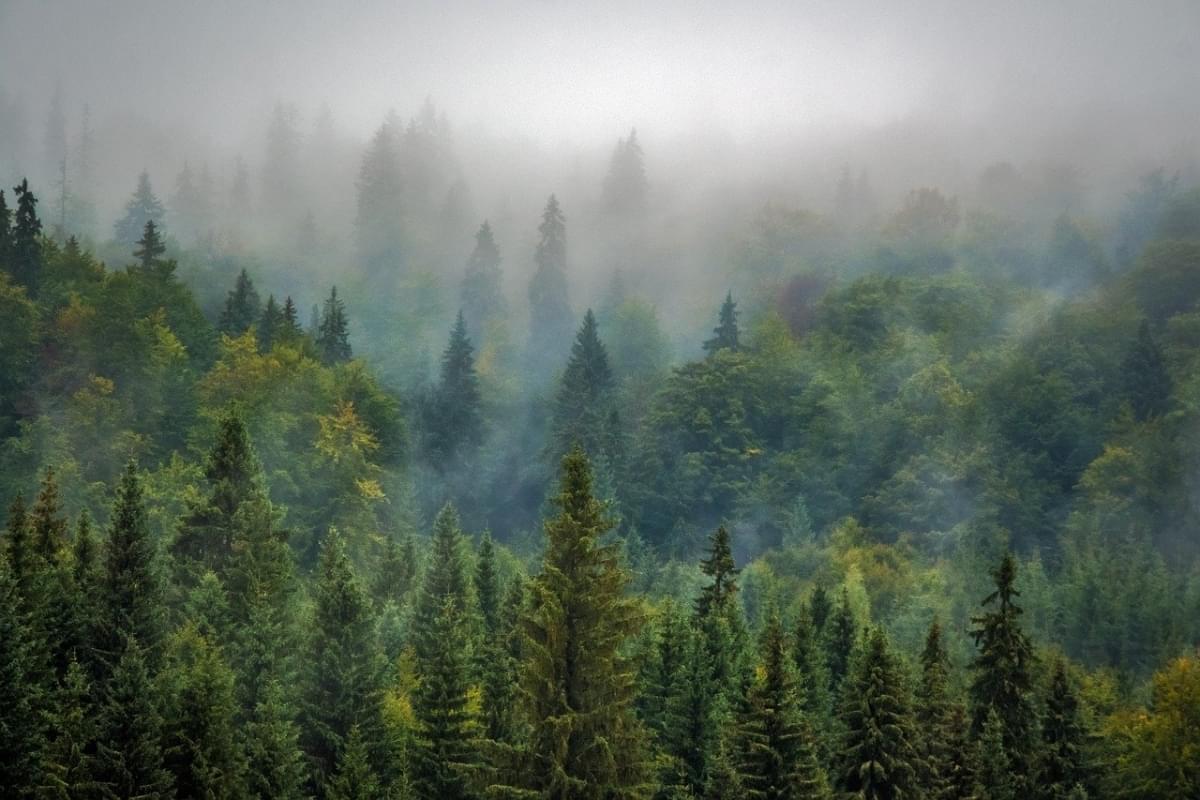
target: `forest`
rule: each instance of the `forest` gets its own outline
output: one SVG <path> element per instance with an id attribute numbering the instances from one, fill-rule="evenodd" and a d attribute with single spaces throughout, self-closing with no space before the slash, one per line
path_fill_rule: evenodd
<path id="1" fill-rule="evenodd" d="M 686 146 L 626 124 L 566 152 L 458 124 L 429 96 L 361 131 L 326 107 L 308 115 L 286 99 L 262 107 L 246 157 L 200 135 L 175 137 L 164 118 L 96 114 L 67 79 L 30 88 L 0 70 L 0 711 L 0 797 L 61 799 L 564 800 L 1194 800 L 1200 796 L 1200 153 L 1194 131 L 1150 157 L 1111 158 L 1134 127 L 1111 113 L 1111 145 L 1054 151 L 1013 137 L 1011 158 L 954 140 L 954 169 L 912 155 L 942 134 L 919 124 L 843 148 L 813 138 L 778 163 L 698 134 Z"/>

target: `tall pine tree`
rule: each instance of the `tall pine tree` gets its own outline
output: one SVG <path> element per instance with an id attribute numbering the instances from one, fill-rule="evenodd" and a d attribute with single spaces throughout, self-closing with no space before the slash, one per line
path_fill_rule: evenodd
<path id="1" fill-rule="evenodd" d="M 14 188 L 14 195 L 17 203 L 13 219 L 7 254 L 8 268 L 15 282 L 27 289 L 30 295 L 36 296 L 42 279 L 43 261 L 41 236 L 42 232 L 42 224 L 37 214 L 37 199 L 29 187 L 27 179 Z"/>
<path id="2" fill-rule="evenodd" d="M 338 297 L 335 285 L 325 302 L 316 337 L 316 343 L 319 356 L 325 364 L 330 365 L 347 361 L 353 356 L 348 337 L 348 322 L 344 302 Z"/>
<path id="3" fill-rule="evenodd" d="M 613 378 L 606 350 L 598 335 L 597 323 L 592 310 L 588 309 L 577 334 L 555 400 L 552 434 L 555 446 L 555 456 L 560 457 L 577 444 L 581 446 L 591 459 L 606 458 L 609 463 L 616 454 L 614 436 L 610 421 L 615 408 L 612 402 Z"/>
<path id="4" fill-rule="evenodd" d="M 531 321 L 530 342 L 530 356 L 534 367 L 543 373 L 560 357 L 570 336 L 574 319 L 568 299 L 565 219 L 555 195 L 550 195 L 538 229 L 540 237 L 535 256 L 537 269 L 529 285 L 529 297 Z"/>
<path id="5" fill-rule="evenodd" d="M 429 400 L 426 410 L 426 435 L 425 446 L 428 458 L 440 469 L 446 469 L 468 456 L 482 442 L 483 430 L 479 381 L 475 371 L 473 346 L 468 336 L 463 314 L 460 310 L 442 356 L 440 379 Z"/>
<path id="6" fill-rule="evenodd" d="M 704 350 L 711 355 L 723 349 L 727 349 L 736 352 L 740 347 L 736 305 L 730 291 L 724 301 L 719 312 L 719 324 L 714 330 L 714 337 L 704 342 Z"/>
<path id="7" fill-rule="evenodd" d="M 262 308 L 259 296 L 246 270 L 242 269 L 237 278 L 234 289 L 228 292 L 218 327 L 222 332 L 235 336 L 241 335 L 261 318 Z"/>

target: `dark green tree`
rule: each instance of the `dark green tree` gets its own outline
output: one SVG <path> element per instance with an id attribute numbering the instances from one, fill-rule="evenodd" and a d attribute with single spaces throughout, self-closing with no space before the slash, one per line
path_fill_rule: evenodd
<path id="1" fill-rule="evenodd" d="M 327 800 L 374 800 L 385 795 L 381 791 L 380 783 L 370 763 L 369 756 L 360 728 L 356 725 L 351 729 L 345 749 L 339 760 L 333 779 L 326 786 L 324 796 Z M 453 796 L 447 795 L 448 800 Z"/>
<path id="2" fill-rule="evenodd" d="M 136 798 L 148 800 L 168 800 L 174 796 L 171 774 L 165 769 L 162 748 L 163 723 L 159 709 L 159 697 L 142 650 L 135 637 L 129 636 L 126 641 L 104 690 L 102 705 L 99 714 L 100 733 L 96 764 L 97 779 L 104 788 L 105 796 L 111 798 Z"/>
<path id="3" fill-rule="evenodd" d="M 303 335 L 303 330 L 298 320 L 298 311 L 292 298 L 289 294 L 285 299 L 283 308 L 281 329 L 277 338 L 290 344 L 295 342 Z"/>
<path id="4" fill-rule="evenodd" d="M 537 269 L 529 285 L 530 313 L 531 317 L 530 354 L 535 367 L 545 370 L 548 364 L 553 364 L 565 349 L 564 343 L 568 341 L 574 324 L 574 317 L 569 304 L 566 271 L 566 237 L 565 220 L 556 197 L 551 195 L 544 210 L 539 228 L 540 239 L 535 256 Z"/>
<path id="5" fill-rule="evenodd" d="M 711 355 L 723 349 L 727 349 L 736 352 L 739 348 L 739 334 L 736 305 L 730 291 L 724 301 L 719 312 L 719 324 L 714 330 L 714 337 L 704 342 L 704 350 Z"/>
<path id="6" fill-rule="evenodd" d="M 720 748 L 721 730 L 726 710 L 716 679 L 712 656 L 702 632 L 685 624 L 683 632 L 681 663 L 675 671 L 665 702 L 665 726 L 661 738 L 662 747 L 678 770 L 680 782 L 699 797 L 706 786 L 706 776 L 711 775 Z"/>
<path id="7" fill-rule="evenodd" d="M 481 341 L 489 323 L 504 317 L 507 307 L 502 288 L 501 257 L 489 223 L 485 219 L 475 236 L 475 247 L 467 263 L 461 287 L 461 311 L 468 321 L 468 334 L 476 341 Z"/>
<path id="8" fill-rule="evenodd" d="M 41 778 L 43 749 L 45 745 L 44 724 L 41 713 L 45 697 L 39 679 L 37 653 L 34 648 L 40 645 L 31 636 L 26 615 L 19 611 L 21 604 L 17 586 L 8 564 L 0 559 L 0 646 L 0 721 L 0 795 L 6 797 L 31 797 Z"/>
<path id="9" fill-rule="evenodd" d="M 7 256 L 7 268 L 17 284 L 25 287 L 31 296 L 37 296 L 42 278 L 43 264 L 42 241 L 41 242 L 42 225 L 36 211 L 37 199 L 29 187 L 26 179 L 13 189 L 17 204 L 13 218 Z"/>
<path id="10" fill-rule="evenodd" d="M 722 742 L 708 766 L 703 793 L 697 796 L 707 800 L 748 800 L 749 796 L 734 765 L 730 746 Z"/>
<path id="11" fill-rule="evenodd" d="M 0 189 L 0 265 L 8 266 L 12 245 L 12 213 L 7 204 L 4 191 Z"/>
<path id="12" fill-rule="evenodd" d="M 1120 371 L 1125 397 L 1128 401 L 1137 420 L 1143 421 L 1160 416 L 1167 411 L 1171 394 L 1172 382 L 1161 351 L 1148 321 L 1143 319 L 1139 326 L 1137 336 L 1126 355 Z"/>
<path id="13" fill-rule="evenodd" d="M 461 310 L 450 335 L 449 342 L 442 356 L 440 380 L 429 399 L 426 410 L 426 453 L 433 464 L 442 469 L 448 468 L 475 450 L 483 439 L 482 401 L 479 383 L 474 364 L 474 353 Z"/>
<path id="14" fill-rule="evenodd" d="M 757 671 L 738 714 L 737 729 L 740 742 L 737 757 L 737 771 L 749 797 L 771 800 L 794 800 L 829 797 L 828 779 L 819 764 L 812 729 L 802 713 L 782 627 L 776 614 L 771 613 L 762 634 Z"/>
<path id="15" fill-rule="evenodd" d="M 710 536 L 708 554 L 701 562 L 701 572 L 710 579 L 710 583 L 703 588 L 695 604 L 697 618 L 703 618 L 713 612 L 727 610 L 733 601 L 737 591 L 737 576 L 740 571 L 736 568 L 731 545 L 731 538 L 726 527 L 722 525 Z"/>
<path id="16" fill-rule="evenodd" d="M 153 221 L 159 234 L 163 235 L 166 210 L 163 204 L 154 193 L 148 173 L 144 170 L 139 176 L 136 190 L 126 204 L 123 216 L 114 225 L 114 240 L 126 248 L 126 252 L 132 251 L 145 231 L 147 223 Z"/>
<path id="17" fill-rule="evenodd" d="M 340 363 L 350 360 L 352 352 L 348 337 L 348 322 L 344 302 L 338 298 L 336 285 L 325 302 L 316 337 L 317 350 L 323 362 L 328 365 Z"/>
<path id="18" fill-rule="evenodd" d="M 593 460 L 604 458 L 609 465 L 617 454 L 615 436 L 611 423 L 615 408 L 613 401 L 613 378 L 606 350 L 599 337 L 594 313 L 588 309 L 576 337 L 556 395 L 552 425 L 552 434 L 555 450 L 553 454 L 558 458 L 578 443 Z"/>
<path id="19" fill-rule="evenodd" d="M 576 448 L 564 457 L 561 489 L 554 501 L 557 514 L 545 522 L 546 544 L 541 574 L 532 582 L 528 611 L 523 621 L 525 639 L 521 706 L 531 728 L 518 771 L 516 794 L 550 800 L 588 800 L 637 798 L 645 796 L 644 734 L 633 714 L 634 675 L 622 652 L 625 642 L 641 624 L 636 604 L 624 594 L 629 579 L 621 567 L 617 547 L 600 541 L 612 524 L 592 490 L 592 473 L 582 449 Z"/>
<path id="20" fill-rule="evenodd" d="M 285 320 L 283 311 L 276 302 L 272 293 L 263 308 L 262 314 L 257 323 L 256 330 L 258 338 L 260 352 L 269 352 L 276 341 L 281 341 L 284 337 Z"/>
<path id="21" fill-rule="evenodd" d="M 219 323 L 219 329 L 223 332 L 234 336 L 241 335 L 260 320 L 262 312 L 262 305 L 257 291 L 247 271 L 243 269 L 238 275 L 234 288 L 228 292 L 225 304 Z"/>
<path id="22" fill-rule="evenodd" d="M 98 731 L 95 704 L 96 700 L 84 669 L 73 660 L 68 667 L 57 702 L 58 710 L 54 727 L 54 734 L 47 749 L 44 767 L 43 790 L 47 796 L 67 800 L 81 800 L 101 797 L 101 788 L 97 780 L 96 752 Z"/>
<path id="23" fill-rule="evenodd" d="M 372 595 L 377 605 L 381 607 L 389 602 L 401 604 L 413 584 L 416 574 L 416 559 L 414 543 L 411 531 L 407 531 L 399 542 L 394 536 L 388 536 L 384 544 L 383 554 L 379 561 L 372 589 Z"/>
<path id="24" fill-rule="evenodd" d="M 1008 749 L 1004 743 L 1004 723 L 994 707 L 988 709 L 978 739 L 977 746 L 978 750 L 973 795 L 981 800 L 1015 800 L 1028 796 L 1021 793 L 1020 786 L 1024 782 L 1021 775 L 1016 772 L 1008 754 Z"/>
<path id="25" fill-rule="evenodd" d="M 858 628 L 847 590 L 843 588 L 837 605 L 827 622 L 823 642 L 831 687 L 834 697 L 838 696 L 842 683 L 848 672 L 851 656 L 858 638 Z"/>
<path id="26" fill-rule="evenodd" d="M 792 645 L 793 660 L 795 665 L 797 685 L 803 711 L 816 733 L 821 753 L 825 754 L 830 743 L 824 733 L 832 728 L 832 702 L 829 692 L 829 678 L 818 632 L 811 620 L 808 609 L 802 608 L 796 620 Z"/>
<path id="27" fill-rule="evenodd" d="M 159 232 L 158 225 L 152 218 L 145 222 L 141 238 L 136 242 L 136 247 L 133 251 L 133 256 L 137 259 L 140 269 L 148 273 L 155 272 L 165 262 L 162 258 L 166 251 L 166 246 Z"/>
<path id="28" fill-rule="evenodd" d="M 246 723 L 245 746 L 247 762 L 246 783 L 250 796 L 286 800 L 298 800 L 305 797 L 306 768 L 299 742 L 300 731 L 295 721 L 294 709 L 287 703 L 282 686 L 277 680 L 272 680 L 265 686 L 260 699 Z"/>
<path id="29" fill-rule="evenodd" d="M 955 762 L 953 721 L 954 711 L 950 699 L 948 686 L 950 667 L 943 641 L 940 624 L 936 620 L 930 625 L 920 659 L 921 672 L 916 693 L 916 719 L 920 736 L 920 760 L 918 767 L 920 782 L 926 795 L 935 799 L 947 796 L 950 792 L 954 772 L 958 766 Z"/>
<path id="30" fill-rule="evenodd" d="M 1017 563 L 1009 552 L 993 573 L 996 589 L 983 600 L 984 613 L 972 619 L 976 627 L 971 631 L 979 652 L 971 665 L 974 673 L 970 688 L 972 707 L 972 731 L 980 737 L 990 712 L 994 711 L 1003 732 L 1002 742 L 1019 791 L 1023 791 L 1032 769 L 1031 754 L 1036 725 L 1036 715 L 1032 699 L 1034 653 L 1032 644 L 1019 623 L 1023 610 L 1014 602 L 1019 595 L 1015 587 Z"/>
<path id="31" fill-rule="evenodd" d="M 1084 750 L 1085 734 L 1079 717 L 1078 702 L 1069 680 L 1064 662 L 1060 659 L 1055 663 L 1041 724 L 1042 741 L 1038 756 L 1037 777 L 1037 797 L 1046 800 L 1066 800 L 1077 785 L 1087 785 L 1088 779 Z"/>
<path id="32" fill-rule="evenodd" d="M 819 637 L 823 634 L 826 623 L 832 611 L 832 605 L 827 591 L 823 584 L 818 584 L 813 589 L 809 599 L 809 614 L 815 632 Z"/>
<path id="33" fill-rule="evenodd" d="M 920 761 L 918 737 L 901 662 L 891 651 L 884 633 L 877 628 L 867 636 L 862 651 L 855 660 L 841 699 L 841 715 L 844 731 L 837 769 L 839 787 L 852 796 L 872 800 L 894 800 L 920 795 L 918 772 Z"/>

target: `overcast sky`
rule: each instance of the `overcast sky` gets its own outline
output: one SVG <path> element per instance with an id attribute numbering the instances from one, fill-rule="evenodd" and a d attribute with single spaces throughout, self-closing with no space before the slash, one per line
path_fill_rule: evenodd
<path id="1" fill-rule="evenodd" d="M 1169 115 L 1183 126 L 1200 124 L 1200 2 L 999 2 L 708 2 L 704 0 L 553 2 L 546 0 L 301 2 L 0 0 L 0 85 L 29 99 L 61 82 L 68 104 L 89 102 L 98 114 L 135 110 L 164 124 L 197 126 L 216 142 L 235 142 L 261 127 L 267 111 L 278 99 L 296 103 L 307 112 L 327 103 L 343 126 L 368 132 L 390 107 L 409 114 L 430 94 L 459 126 L 483 125 L 496 134 L 532 136 L 547 144 L 609 142 L 615 132 L 636 124 L 668 136 L 703 125 L 746 142 L 763 135 L 790 135 L 852 123 L 875 127 L 929 112 L 960 121 L 1015 114 L 1028 127 L 1050 123 L 1048 118 L 1111 105 Z"/>

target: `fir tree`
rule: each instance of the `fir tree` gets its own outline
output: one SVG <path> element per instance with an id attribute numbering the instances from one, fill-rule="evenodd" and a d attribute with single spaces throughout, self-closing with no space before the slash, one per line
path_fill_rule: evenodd
<path id="1" fill-rule="evenodd" d="M 164 262 L 162 258 L 166 251 L 166 246 L 159 232 L 157 223 L 152 219 L 146 221 L 141 237 L 136 243 L 137 247 L 133 251 L 133 256 L 137 259 L 139 268 L 146 273 L 154 273 Z"/>
<path id="2" fill-rule="evenodd" d="M 975 775 L 974 796 L 982 800 L 1016 800 L 1025 796 L 1019 788 L 1022 781 L 1008 755 L 1009 750 L 1004 743 L 1004 723 L 994 707 L 987 710 L 978 739 L 978 758 Z"/>
<path id="3" fill-rule="evenodd" d="M 809 599 L 809 613 L 815 633 L 819 636 L 823 634 L 826 623 L 832 611 L 832 604 L 825 588 L 822 584 L 818 584 L 813 589 Z"/>
<path id="4" fill-rule="evenodd" d="M 748 800 L 749 796 L 734 765 L 729 746 L 723 741 L 711 760 L 706 775 L 703 793 L 699 796 L 706 800 Z"/>
<path id="5" fill-rule="evenodd" d="M 739 335 L 736 306 L 730 291 L 724 301 L 719 312 L 719 324 L 714 330 L 714 337 L 704 342 L 704 350 L 711 355 L 723 349 L 727 349 L 736 352 L 739 348 Z"/>
<path id="6" fill-rule="evenodd" d="M 36 587 L 39 570 L 37 560 L 37 551 L 33 538 L 33 531 L 22 493 L 18 492 L 9 506 L 4 545 L 4 554 L 7 560 L 8 570 L 14 583 L 15 595 L 15 608 L 21 613 L 27 616 L 34 612 L 33 602 L 37 594 Z"/>
<path id="7" fill-rule="evenodd" d="M 609 421 L 615 407 L 612 402 L 613 378 L 605 347 L 599 338 L 594 313 L 589 309 L 575 338 L 570 357 L 555 398 L 554 414 L 552 424 L 556 455 L 564 454 L 578 443 L 592 459 L 607 458 L 609 463 L 616 454 Z"/>
<path id="8" fill-rule="evenodd" d="M 1021 792 L 1031 770 L 1030 753 L 1037 718 L 1032 703 L 1032 668 L 1035 658 L 1032 645 L 1019 624 L 1022 610 L 1014 601 L 1020 595 L 1015 588 L 1016 562 L 1011 553 L 1005 555 L 993 575 L 997 589 L 981 603 L 986 608 L 993 607 L 972 620 L 976 626 L 971 632 L 979 651 L 972 665 L 974 673 L 970 688 L 973 716 L 972 731 L 980 736 L 990 712 L 994 710 L 1003 730 L 1003 744 Z"/>
<path id="9" fill-rule="evenodd" d="M 665 711 L 666 726 L 662 737 L 664 750 L 679 767 L 682 781 L 695 795 L 700 796 L 705 788 L 707 779 L 718 766 L 714 764 L 720 746 L 721 726 L 725 709 L 715 678 L 716 672 L 703 633 L 686 626 L 680 667 L 676 670 L 666 698 Z M 729 774 L 726 778 L 731 779 L 735 774 L 728 762 Z"/>
<path id="10" fill-rule="evenodd" d="M 403 218 L 403 190 L 398 149 L 399 120 L 390 119 L 377 130 L 364 154 L 357 183 L 355 229 L 356 247 L 360 261 L 372 277 L 398 273 L 403 264 L 403 243 L 401 235 Z"/>
<path id="11" fill-rule="evenodd" d="M 284 800 L 299 800 L 304 797 L 305 765 L 299 743 L 299 729 L 294 720 L 294 713 L 285 700 L 283 689 L 278 681 L 272 679 L 265 687 L 247 722 L 245 735 L 247 764 L 246 778 L 247 788 L 251 796 Z"/>
<path id="12" fill-rule="evenodd" d="M 521 704 L 531 728 L 517 785 L 530 796 L 558 800 L 614 800 L 644 796 L 645 775 L 642 732 L 632 713 L 634 677 L 622 653 L 624 641 L 639 628 L 637 606 L 623 594 L 629 579 L 620 567 L 617 549 L 600 541 L 611 525 L 599 500 L 592 494 L 592 475 L 585 455 L 578 447 L 564 458 L 561 488 L 554 502 L 558 513 L 544 524 L 547 541 L 541 574 L 533 581 L 528 612 L 523 622 L 525 638 Z"/>
<path id="13" fill-rule="evenodd" d="M 259 350 L 264 353 L 270 352 L 275 342 L 283 340 L 285 323 L 283 312 L 276 302 L 273 294 L 271 294 L 257 323 L 256 331 L 258 336 Z"/>
<path id="14" fill-rule="evenodd" d="M 133 657 L 137 663 L 157 664 L 159 647 L 163 636 L 162 597 L 155 560 L 155 547 L 149 533 L 141 483 L 135 465 L 131 460 L 124 471 L 113 506 L 105 555 L 105 567 L 99 590 L 101 625 L 99 633 L 99 647 L 101 658 L 113 664 L 133 649 Z"/>
<path id="15" fill-rule="evenodd" d="M 715 611 L 726 610 L 733 601 L 737 588 L 736 578 L 739 572 L 735 565 L 731 545 L 731 538 L 725 526 L 721 525 L 710 537 L 708 556 L 700 562 L 701 570 L 711 581 L 702 591 L 696 602 L 695 608 L 697 617 L 703 618 Z"/>
<path id="16" fill-rule="evenodd" d="M 43 782 L 43 790 L 48 796 L 65 800 L 78 800 L 101 797 L 101 789 L 96 776 L 97 721 L 95 715 L 94 696 L 84 670 L 78 662 L 72 661 L 68 666 L 58 700 L 58 712 L 53 736 L 46 754 Z"/>
<path id="17" fill-rule="evenodd" d="M 324 797 L 328 800 L 374 800 L 382 796 L 379 781 L 370 764 L 367 751 L 360 728 L 356 725 L 351 729 L 345 750 L 339 760 L 334 777 L 326 787 Z M 454 795 L 442 795 L 448 800 L 453 800 Z"/>
<path id="18" fill-rule="evenodd" d="M 391 535 L 385 540 L 383 553 L 380 559 L 372 588 L 372 595 L 378 608 L 390 602 L 400 604 L 412 586 L 416 573 L 415 550 L 411 532 L 406 532 L 403 541 L 399 542 Z"/>
<path id="19" fill-rule="evenodd" d="M 298 320 L 298 310 L 291 296 L 286 297 L 282 313 L 281 333 L 278 338 L 289 343 L 293 343 L 302 335 L 303 331 Z"/>
<path id="20" fill-rule="evenodd" d="M 1120 372 L 1124 385 L 1124 393 L 1137 420 L 1142 421 L 1160 416 L 1167 410 L 1172 387 L 1170 375 L 1166 367 L 1162 352 L 1146 319 L 1141 321 L 1137 335 L 1126 356 Z"/>
<path id="21" fill-rule="evenodd" d="M 47 565 L 53 566 L 59 563 L 61 554 L 66 545 L 67 521 L 61 514 L 58 488 L 53 468 L 48 467 L 44 472 L 38 497 L 30 515 L 30 520 L 34 540 L 33 545 L 38 558 Z"/>
<path id="22" fill-rule="evenodd" d="M 463 314 L 460 310 L 450 335 L 449 342 L 442 356 L 440 380 L 434 391 L 427 408 L 426 449 L 428 457 L 438 468 L 447 468 L 474 450 L 483 439 L 483 428 L 479 382 L 475 371 L 473 348 L 467 332 Z"/>
<path id="23" fill-rule="evenodd" d="M 139 237 L 143 235 L 147 223 L 153 221 L 160 236 L 164 233 L 165 207 L 153 191 L 148 173 L 144 171 L 139 176 L 136 190 L 126 204 L 124 215 L 114 226 L 114 239 L 130 251 L 138 244 Z"/>
<path id="24" fill-rule="evenodd" d="M 826 625 L 824 640 L 824 646 L 831 690 L 836 698 L 844 679 L 848 673 L 851 655 L 857 641 L 857 625 L 847 590 L 843 588 L 838 604 Z"/>
<path id="25" fill-rule="evenodd" d="M 12 250 L 12 213 L 7 204 L 4 191 L 0 189 L 0 264 L 7 268 Z"/>
<path id="26" fill-rule="evenodd" d="M 643 153 L 637 138 L 636 130 L 631 130 L 628 138 L 619 140 L 613 153 L 608 174 L 605 179 L 603 190 L 603 199 L 606 210 L 611 214 L 626 221 L 636 221 L 646 210 L 647 185 L 643 160 Z"/>
<path id="27" fill-rule="evenodd" d="M 96 764 L 97 779 L 104 786 L 105 796 L 115 798 L 136 798 L 148 800 L 167 800 L 173 796 L 171 774 L 165 769 L 161 747 L 162 725 L 157 693 L 142 650 L 135 637 L 129 636 L 126 641 L 105 688 L 99 719 L 100 732 Z"/>
<path id="28" fill-rule="evenodd" d="M 1088 783 L 1083 750 L 1085 735 L 1079 719 L 1078 703 L 1068 677 L 1065 665 L 1060 658 L 1055 664 L 1041 725 L 1042 739 L 1037 768 L 1037 797 L 1046 800 L 1067 800 L 1076 785 Z"/>
<path id="29" fill-rule="evenodd" d="M 502 289 L 501 256 L 490 225 L 485 219 L 475 237 L 475 246 L 467 264 L 461 287 L 461 307 L 469 325 L 469 334 L 475 341 L 480 341 L 489 323 L 494 320 L 503 318 L 506 312 L 506 304 Z"/>
<path id="30" fill-rule="evenodd" d="M 829 744 L 823 734 L 831 728 L 832 703 L 829 693 L 829 680 L 818 633 L 810 618 L 808 610 L 802 608 L 796 622 L 792 646 L 793 659 L 797 675 L 797 682 L 802 709 L 818 735 L 818 741 L 822 754 L 826 753 Z"/>
<path id="31" fill-rule="evenodd" d="M 100 595 L 103 574 L 98 544 L 93 537 L 91 520 L 86 511 L 80 515 L 72 545 L 72 555 L 70 562 L 72 592 L 69 599 L 70 626 L 63 638 L 64 650 L 72 660 L 76 660 L 84 667 L 86 676 L 91 679 L 99 675 L 95 647 L 100 637 L 100 617 L 98 613 L 96 600 Z"/>
<path id="32" fill-rule="evenodd" d="M 350 360 L 352 353 L 348 337 L 348 322 L 343 301 L 338 298 L 336 286 L 333 286 L 329 297 L 325 302 L 316 337 L 316 343 L 319 355 L 325 364 L 330 365 L 344 362 Z"/>
<path id="33" fill-rule="evenodd" d="M 667 705 L 683 667 L 688 636 L 686 620 L 677 605 L 668 599 L 659 617 L 650 628 L 650 641 L 651 657 L 645 660 L 646 677 L 637 704 L 641 718 L 655 738 L 661 743 L 668 730 Z"/>
<path id="34" fill-rule="evenodd" d="M 228 292 L 225 304 L 219 323 L 219 329 L 224 333 L 234 336 L 240 335 L 258 322 L 262 312 L 260 298 L 247 272 L 244 268 L 238 275 L 234 288 Z"/>
<path id="35" fill-rule="evenodd" d="M 535 365 L 544 368 L 547 363 L 552 363 L 564 349 L 563 344 L 570 336 L 574 318 L 569 305 L 566 272 L 566 244 L 565 221 L 556 197 L 551 195 L 545 208 L 539 228 L 540 239 L 535 256 L 537 269 L 529 285 L 529 294 L 531 321 L 530 346 Z"/>
<path id="36" fill-rule="evenodd" d="M 819 765 L 812 731 L 801 712 L 783 633 L 778 617 L 772 612 L 763 630 L 757 674 L 747 689 L 747 694 L 738 715 L 738 735 L 740 740 L 737 769 L 748 796 L 767 800 L 798 800 L 802 798 L 822 798 L 828 796 L 827 777 Z"/>
<path id="37" fill-rule="evenodd" d="M 919 772 L 920 783 L 928 796 L 934 799 L 946 796 L 951 782 L 949 778 L 955 767 L 952 749 L 952 709 L 948 694 L 949 662 L 942 640 L 941 628 L 936 619 L 930 626 L 920 659 L 921 673 L 916 694 L 916 719 L 921 736 Z"/>
<path id="38" fill-rule="evenodd" d="M 13 218 L 7 256 L 8 260 L 7 266 L 15 282 L 26 288 L 30 295 L 37 296 L 42 277 L 43 261 L 41 236 L 42 232 L 42 224 L 37 214 L 37 199 L 29 187 L 26 179 L 13 189 L 17 204 Z"/>
<path id="39" fill-rule="evenodd" d="M 484 633 L 488 639 L 495 639 L 500 632 L 501 590 L 495 562 L 495 549 L 490 533 L 485 531 L 480 540 L 476 557 L 476 567 L 474 575 L 474 584 L 477 602 L 482 616 Z"/>
<path id="40" fill-rule="evenodd" d="M 866 800 L 895 800 L 920 794 L 917 770 L 920 764 L 917 735 L 901 663 L 891 651 L 884 633 L 876 628 L 866 639 L 863 650 L 855 661 L 842 698 L 841 718 L 845 729 L 838 766 L 838 782 L 842 790 Z"/>
<path id="41" fill-rule="evenodd" d="M 0 645 L 0 760 L 0 797 L 31 797 L 42 774 L 42 751 L 45 745 L 41 708 L 45 699 L 39 681 L 35 648 L 39 645 L 30 634 L 27 616 L 15 610 L 20 608 L 18 589 L 8 564 L 0 558 Z"/>
<path id="42" fill-rule="evenodd" d="M 316 587 L 312 631 L 307 651 L 301 711 L 303 746 L 314 768 L 316 784 L 322 785 L 332 773 L 354 725 L 360 725 L 374 754 L 379 742 L 380 696 L 382 681 L 374 623 L 369 602 L 352 570 L 341 535 L 332 529 L 326 537 L 322 550 Z"/>

